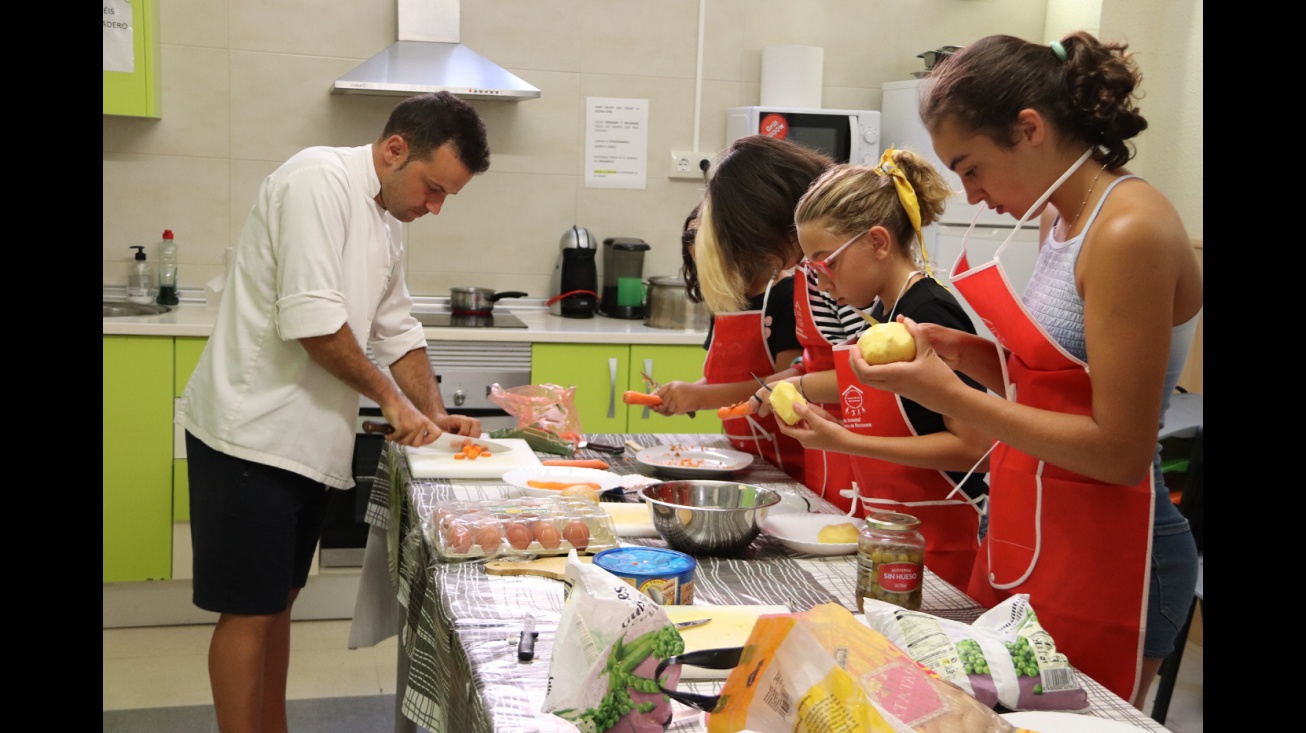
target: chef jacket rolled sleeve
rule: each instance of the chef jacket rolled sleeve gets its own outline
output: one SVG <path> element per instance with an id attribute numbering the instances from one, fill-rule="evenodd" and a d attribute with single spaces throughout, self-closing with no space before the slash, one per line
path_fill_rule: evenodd
<path id="1" fill-rule="evenodd" d="M 276 303 L 276 322 L 279 335 L 284 340 L 289 340 L 329 335 L 337 332 L 347 322 L 347 313 L 343 293 L 335 290 L 323 290 L 319 291 L 297 293 L 278 299 Z"/>

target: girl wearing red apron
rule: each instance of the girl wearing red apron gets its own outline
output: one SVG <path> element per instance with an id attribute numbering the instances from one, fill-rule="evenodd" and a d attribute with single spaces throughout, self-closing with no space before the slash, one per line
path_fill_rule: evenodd
<path id="1" fill-rule="evenodd" d="M 1000 348 L 987 340 L 928 324 L 908 324 L 918 344 L 916 360 L 872 367 L 854 357 L 852 365 L 861 382 L 893 391 L 984 430 L 1001 442 L 991 457 L 989 525 L 968 593 L 988 605 L 1024 592 L 1067 661 L 1140 708 L 1154 672 L 1178 635 L 1169 593 L 1179 592 L 1191 604 L 1197 557 L 1185 521 L 1159 521 L 1164 492 L 1155 492 L 1156 438 L 1165 397 L 1184 359 L 1202 297 L 1201 272 L 1177 210 L 1156 189 L 1120 169 L 1134 154 L 1127 141 L 1147 126 L 1133 103 L 1138 74 L 1123 44 L 1105 44 L 1080 31 L 1047 46 L 1001 35 L 978 40 L 936 67 L 920 109 L 936 152 L 961 178 L 970 202 L 1029 218 L 1043 213 L 1044 235 L 1033 279 L 1019 298 L 1002 269 L 1003 244 L 990 262 L 972 264 L 964 248 L 953 270 L 953 283 L 993 331 Z M 994 396 L 955 388 L 958 368 L 1000 394 Z"/>
<path id="2" fill-rule="evenodd" d="M 664 402 L 653 409 L 663 414 L 675 414 L 730 405 L 748 398 L 757 385 L 753 375 L 768 376 L 776 372 L 777 359 L 794 359 L 801 351 L 794 332 L 793 316 L 790 308 L 792 277 L 773 275 L 753 287 L 761 291 L 748 297 L 746 310 L 716 314 L 712 319 L 705 347 L 708 351 L 704 365 L 704 378 L 695 382 L 668 382 L 658 391 Z M 778 432 L 773 416 L 748 416 L 723 420 L 723 431 L 736 448 L 764 458 L 797 480 L 803 476 L 803 448 L 794 440 Z M 701 298 L 695 265 L 694 244 L 700 224 L 710 228 L 711 216 L 696 207 L 686 220 L 682 238 L 686 287 L 691 298 Z"/>
<path id="3" fill-rule="evenodd" d="M 982 475 L 968 471 L 982 461 L 991 444 L 987 437 L 890 393 L 860 384 L 849 365 L 849 352 L 858 348 L 855 342 L 833 348 L 834 384 L 820 388 L 839 404 L 842 426 L 813 411 L 799 426 L 781 428 L 810 446 L 826 447 L 847 454 L 860 497 L 859 512 L 900 511 L 920 518 L 926 542 L 925 566 L 956 587 L 965 588 L 973 568 L 986 487 Z M 962 307 L 946 289 L 919 269 L 914 243 L 921 225 L 933 222 L 951 193 L 939 173 L 917 154 L 889 148 L 877 166 L 838 166 L 815 182 L 795 211 L 801 245 L 823 288 L 842 301 L 874 302 L 870 315 L 878 321 L 888 321 L 898 314 L 975 332 Z"/>

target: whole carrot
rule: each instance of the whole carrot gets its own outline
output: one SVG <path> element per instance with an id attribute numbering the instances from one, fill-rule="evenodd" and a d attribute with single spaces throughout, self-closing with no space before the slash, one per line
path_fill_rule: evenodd
<path id="1" fill-rule="evenodd" d="M 655 394 L 648 394 L 636 391 L 626 391 L 623 395 L 623 402 L 628 405 L 658 406 L 662 404 L 662 399 Z"/>
<path id="2" fill-rule="evenodd" d="M 606 470 L 610 468 L 609 464 L 601 460 L 593 459 L 550 459 L 541 461 L 542 465 L 547 466 L 562 466 L 580 468 L 593 468 L 601 470 Z"/>
<path id="3" fill-rule="evenodd" d="M 718 416 L 722 420 L 747 416 L 753 412 L 750 401 L 746 401 L 733 405 L 719 408 L 717 412 Z"/>

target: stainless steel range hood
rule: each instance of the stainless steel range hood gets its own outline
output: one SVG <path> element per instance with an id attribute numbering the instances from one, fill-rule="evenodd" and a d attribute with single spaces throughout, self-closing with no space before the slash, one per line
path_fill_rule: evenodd
<path id="1" fill-rule="evenodd" d="M 448 91 L 464 99 L 518 101 L 540 97 L 540 90 L 460 43 L 460 0 L 398 0 L 398 41 L 336 80 L 331 87 L 331 94 L 359 94 L 405 96 L 442 91 Z"/>

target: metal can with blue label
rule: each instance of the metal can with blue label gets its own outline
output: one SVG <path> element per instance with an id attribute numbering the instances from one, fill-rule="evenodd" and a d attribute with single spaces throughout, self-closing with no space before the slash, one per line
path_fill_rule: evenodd
<path id="1" fill-rule="evenodd" d="M 693 581 L 697 563 L 693 556 L 670 549 L 641 547 L 621 547 L 601 551 L 594 556 L 593 563 L 627 582 L 660 605 L 688 605 L 693 603 Z"/>

